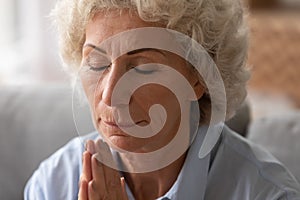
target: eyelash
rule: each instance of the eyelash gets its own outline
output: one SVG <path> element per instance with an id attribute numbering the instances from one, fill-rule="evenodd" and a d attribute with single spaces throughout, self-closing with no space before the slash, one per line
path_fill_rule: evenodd
<path id="1" fill-rule="evenodd" d="M 136 67 L 134 67 L 134 69 L 137 73 L 147 75 L 151 74 L 157 70 L 142 70 Z"/>
<path id="2" fill-rule="evenodd" d="M 158 70 L 142 70 L 136 67 L 133 67 L 133 68 L 136 72 L 140 74 L 147 75 L 151 74 L 156 71 Z M 99 72 L 109 68 L 111 65 L 112 64 L 100 67 L 92 67 L 91 65 L 87 65 L 89 66 L 89 70 L 96 71 L 94 72 Z"/>
<path id="3" fill-rule="evenodd" d="M 100 67 L 92 67 L 91 65 L 87 65 L 89 66 L 89 70 L 96 71 L 97 72 L 102 71 L 110 67 L 111 65 L 112 64 Z"/>

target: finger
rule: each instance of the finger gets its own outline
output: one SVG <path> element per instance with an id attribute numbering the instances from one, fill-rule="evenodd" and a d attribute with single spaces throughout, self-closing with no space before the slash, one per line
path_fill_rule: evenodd
<path id="1" fill-rule="evenodd" d="M 118 171 L 117 171 L 106 166 L 102 163 L 98 161 L 99 160 L 95 157 L 98 155 L 98 159 L 101 154 L 97 153 L 93 155 L 91 159 L 92 171 L 93 180 L 89 182 L 88 192 L 89 200 L 104 198 L 111 200 L 126 200 L 127 196 L 126 191 L 122 189 L 121 180 Z M 110 173 L 107 173 L 111 170 L 114 171 L 115 175 L 113 176 L 109 176 Z M 125 181 L 123 187 L 125 188 Z"/>
<path id="2" fill-rule="evenodd" d="M 84 180 L 83 179 L 80 183 L 79 191 L 78 196 L 78 200 L 88 200 L 88 183 Z"/>
<path id="3" fill-rule="evenodd" d="M 91 154 L 89 152 L 85 151 L 83 154 L 83 162 L 82 173 L 80 179 L 80 181 L 85 180 L 87 182 L 91 181 L 92 177 L 91 164 Z"/>
<path id="4" fill-rule="evenodd" d="M 120 178 L 120 174 L 116 167 L 115 163 L 112 156 L 109 146 L 101 140 L 97 140 L 95 145 L 96 151 L 96 152 L 100 152 L 95 154 L 96 159 L 95 162 L 92 158 L 92 173 L 94 173 L 95 171 L 94 180 L 99 181 L 97 180 L 101 181 L 101 187 L 105 190 L 107 194 L 109 194 L 110 199 L 124 199 L 123 197 L 124 192 L 122 190 L 121 182 Z M 97 171 L 98 170 L 101 172 L 97 173 Z M 125 195 L 126 197 L 127 199 L 127 195 Z"/>
<path id="5" fill-rule="evenodd" d="M 98 187 L 96 182 L 94 181 L 96 180 L 93 180 L 89 182 L 88 185 L 88 199 L 91 200 L 97 200 L 104 199 L 100 197 L 103 197 L 103 195 L 101 196 L 100 192 L 102 191 L 98 189 L 100 188 Z"/>
<path id="6" fill-rule="evenodd" d="M 128 198 L 126 190 L 126 185 L 124 177 L 121 177 L 120 181 L 121 181 L 122 195 L 122 199 L 127 200 L 128 200 Z"/>
<path id="7" fill-rule="evenodd" d="M 106 185 L 105 183 L 105 179 L 103 167 L 103 164 L 98 161 L 101 155 L 98 153 L 97 153 L 93 155 L 91 159 L 91 165 L 93 181 L 95 182 L 94 185 L 94 187 L 97 182 L 97 186 L 98 190 L 103 191 L 107 191 Z"/>
<path id="8" fill-rule="evenodd" d="M 92 155 L 96 153 L 95 150 L 95 144 L 93 140 L 88 140 L 85 145 L 87 151 Z"/>
<path id="9" fill-rule="evenodd" d="M 94 144 L 94 146 L 96 153 L 100 153 L 101 155 L 101 159 L 103 160 L 98 160 L 103 163 L 104 163 L 109 166 L 113 166 L 115 169 L 115 164 L 113 159 L 112 154 L 109 147 L 102 139 L 98 139 Z"/>
<path id="10" fill-rule="evenodd" d="M 98 157 L 98 161 L 102 162 L 102 168 L 104 177 L 106 181 L 106 188 L 108 189 L 112 187 L 118 186 L 119 188 L 120 184 L 120 175 L 118 170 L 117 169 L 110 150 L 109 146 L 101 140 L 98 140 L 96 143 L 96 148 L 98 148 L 99 152 L 96 156 L 97 159 Z M 93 170 L 93 166 L 92 164 L 92 168 Z"/>

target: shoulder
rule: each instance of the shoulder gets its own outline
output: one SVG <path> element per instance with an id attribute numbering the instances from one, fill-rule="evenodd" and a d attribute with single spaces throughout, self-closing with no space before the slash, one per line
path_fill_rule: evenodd
<path id="1" fill-rule="evenodd" d="M 58 199 L 77 199 L 78 187 L 78 182 L 81 171 L 82 165 L 81 161 L 84 148 L 84 144 L 86 140 L 90 139 L 94 139 L 99 134 L 93 133 L 83 137 L 77 137 L 68 142 L 67 144 L 58 150 L 48 158 L 42 162 L 27 183 L 24 192 L 24 199 L 39 199 L 43 200 Z"/>
<path id="2" fill-rule="evenodd" d="M 227 197 L 229 199 L 234 197 L 229 195 L 241 195 L 238 198 L 252 197 L 249 199 L 300 199 L 300 187 L 296 180 L 280 162 L 267 151 L 235 133 L 225 126 L 222 135 L 222 141 L 218 149 L 210 171 L 210 184 L 214 184 L 221 188 L 222 191 L 231 197 Z M 226 180 L 226 183 L 221 184 L 222 180 Z"/>

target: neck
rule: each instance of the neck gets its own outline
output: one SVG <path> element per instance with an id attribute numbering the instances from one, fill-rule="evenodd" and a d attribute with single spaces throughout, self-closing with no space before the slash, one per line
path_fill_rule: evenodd
<path id="1" fill-rule="evenodd" d="M 156 171 L 144 173 L 124 173 L 125 179 L 134 196 L 136 200 L 148 200 L 152 199 L 152 200 L 164 195 L 172 186 L 175 182 L 185 161 L 186 153 L 178 159 L 166 167 L 163 168 Z"/>

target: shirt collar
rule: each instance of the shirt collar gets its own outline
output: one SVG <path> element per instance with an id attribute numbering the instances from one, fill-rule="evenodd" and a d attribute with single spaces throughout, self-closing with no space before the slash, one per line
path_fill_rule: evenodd
<path id="1" fill-rule="evenodd" d="M 206 187 L 207 181 L 208 167 L 209 169 L 210 153 L 205 157 L 201 159 L 198 157 L 199 151 L 206 133 L 206 127 L 202 127 L 198 129 L 198 133 L 195 139 L 191 145 L 189 150 L 183 167 L 180 172 L 176 181 L 169 191 L 162 197 L 158 198 L 158 200 L 162 200 L 166 197 L 171 200 L 175 200 L 186 199 L 187 196 L 190 199 L 203 199 Z"/>

